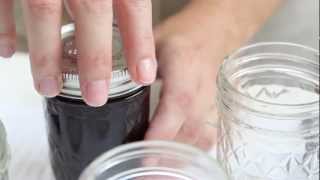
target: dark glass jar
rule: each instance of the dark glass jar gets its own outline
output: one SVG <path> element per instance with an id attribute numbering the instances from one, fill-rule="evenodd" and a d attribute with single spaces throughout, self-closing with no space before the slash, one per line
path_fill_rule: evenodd
<path id="1" fill-rule="evenodd" d="M 96 108 L 87 106 L 82 99 L 81 95 L 76 63 L 77 57 L 77 51 L 74 45 L 74 25 L 72 24 L 63 27 L 62 32 L 64 47 L 64 61 L 63 65 L 64 79 L 64 86 L 61 94 L 54 98 L 50 98 L 46 99 L 46 113 L 51 159 L 51 163 L 56 180 L 77 180 L 86 166 L 98 156 L 111 149 L 125 143 L 143 140 L 144 136 L 149 124 L 149 102 L 150 88 L 140 86 L 131 81 L 130 77 L 123 59 L 122 52 L 121 39 L 117 28 L 114 26 L 113 49 L 113 70 L 108 103 L 101 107 Z"/>

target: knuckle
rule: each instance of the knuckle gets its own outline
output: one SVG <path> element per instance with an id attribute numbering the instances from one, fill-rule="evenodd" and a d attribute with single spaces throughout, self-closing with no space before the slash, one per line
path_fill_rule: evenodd
<path id="1" fill-rule="evenodd" d="M 192 123 L 185 123 L 182 127 L 179 132 L 180 136 L 181 136 L 185 137 L 189 139 L 189 141 L 194 141 L 196 140 L 200 130 L 197 125 L 195 125 Z"/>
<path id="2" fill-rule="evenodd" d="M 152 31 L 145 33 L 144 34 L 142 37 L 143 40 L 146 41 L 150 42 L 154 40 L 154 37 Z"/>
<path id="3" fill-rule="evenodd" d="M 210 150 L 215 141 L 214 138 L 215 137 L 207 137 L 205 138 L 199 138 L 198 143 L 199 147 L 203 150 Z"/>
<path id="4" fill-rule="evenodd" d="M 60 73 L 60 69 L 59 69 L 57 64 L 53 61 L 52 60 L 47 58 L 47 56 L 43 55 L 44 56 L 39 56 L 31 55 L 31 64 L 33 73 L 35 76 L 39 76 L 52 75 L 52 76 Z"/>
<path id="5" fill-rule="evenodd" d="M 167 62 L 169 61 L 170 63 L 180 67 L 186 72 L 190 72 L 196 70 L 195 68 L 189 68 L 198 66 L 200 61 L 201 61 L 203 54 L 201 50 L 197 49 L 193 43 L 188 40 L 185 39 L 180 37 L 173 37 L 168 39 L 167 39 L 162 42 L 158 42 L 157 45 L 157 55 L 160 60 L 160 61 Z"/>
<path id="6" fill-rule="evenodd" d="M 16 38 L 16 32 L 14 28 L 11 28 L 14 30 L 10 32 L 1 33 L 0 31 L 0 38 L 2 42 L 6 42 L 8 44 L 15 44 Z"/>
<path id="7" fill-rule="evenodd" d="M 33 56 L 31 57 L 32 65 L 33 67 L 37 69 L 46 69 L 44 68 L 48 67 L 48 61 L 46 57 L 44 56 Z"/>
<path id="8" fill-rule="evenodd" d="M 140 10 L 139 13 L 141 10 L 145 10 L 149 8 L 150 1 L 144 0 L 122 0 L 122 1 L 126 7 L 127 6 L 128 8 L 132 8 L 136 10 Z"/>
<path id="9" fill-rule="evenodd" d="M 86 10 L 87 12 L 97 14 L 101 14 L 110 13 L 112 8 L 112 0 L 78 0 L 78 6 L 80 6 Z"/>
<path id="10" fill-rule="evenodd" d="M 191 137 L 195 134 L 193 134 L 194 132 L 192 128 L 191 130 L 191 128 L 184 125 L 185 126 L 181 126 L 183 127 L 181 128 L 179 133 L 183 136 L 190 137 Z"/>
<path id="11" fill-rule="evenodd" d="M 56 14 L 60 13 L 61 9 L 61 2 L 56 0 L 26 0 L 28 6 L 32 13 L 44 15 L 47 14 Z"/>
<path id="12" fill-rule="evenodd" d="M 97 68 L 101 67 L 104 68 L 108 66 L 109 64 L 107 60 L 107 57 L 105 56 L 95 56 L 97 57 L 93 57 L 91 60 L 92 66 Z"/>
<path id="13" fill-rule="evenodd" d="M 104 54 L 102 54 L 100 55 L 92 56 L 88 58 L 84 58 L 82 59 L 86 61 L 82 61 L 80 69 L 80 71 L 84 73 L 86 77 L 87 76 L 91 76 L 89 77 L 95 78 L 104 77 L 108 79 L 111 77 L 111 73 L 110 75 L 111 69 L 111 62 L 109 57 Z M 96 77 L 92 77 L 93 76 L 98 76 Z"/>
<path id="14" fill-rule="evenodd" d="M 166 40 L 157 44 L 157 47 L 160 54 L 165 55 L 171 57 L 169 58 L 173 57 L 173 59 L 182 59 L 180 58 L 188 59 L 192 59 L 188 56 L 195 50 L 192 47 L 192 43 L 188 41 L 183 38 L 176 36 L 177 37 L 173 37 Z"/>
<path id="15" fill-rule="evenodd" d="M 181 92 L 177 93 L 173 95 L 172 94 L 172 99 L 174 103 L 175 101 L 178 106 L 179 107 L 183 109 L 187 109 L 191 108 L 191 107 L 194 103 L 194 95 L 193 97 L 192 93 L 188 92 Z"/>

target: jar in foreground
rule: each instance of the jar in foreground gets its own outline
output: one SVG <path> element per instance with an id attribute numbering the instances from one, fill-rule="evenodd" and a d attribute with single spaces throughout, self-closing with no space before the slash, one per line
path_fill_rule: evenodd
<path id="1" fill-rule="evenodd" d="M 6 134 L 5 129 L 0 118 L 0 180 L 8 180 L 8 175 L 9 157 L 10 157 L 9 153 L 9 149 L 8 147 Z"/>
<path id="2" fill-rule="evenodd" d="M 63 74 L 64 86 L 61 94 L 54 98 L 47 98 L 45 102 L 46 113 L 51 159 L 51 163 L 54 174 L 57 180 L 78 180 L 81 173 L 88 164 L 98 156 L 111 149 L 125 143 L 143 140 L 144 136 L 149 124 L 149 98 L 150 92 L 149 87 L 143 87 L 136 84 L 131 80 L 123 58 L 122 51 L 121 40 L 117 26 L 114 27 L 113 48 L 113 65 L 112 78 L 110 84 L 108 103 L 101 107 L 96 108 L 87 106 L 82 98 L 80 88 L 77 67 L 77 61 L 78 53 L 74 41 L 74 24 L 63 26 L 62 33 L 64 46 L 63 65 Z"/>
<path id="3" fill-rule="evenodd" d="M 218 101 L 220 121 L 220 140 L 218 146 L 218 157 L 232 180 L 319 180 L 319 51 L 310 48 L 295 44 L 275 42 L 276 43 L 267 43 L 257 44 L 241 49 L 227 59 L 221 68 L 218 80 Z"/>
<path id="4" fill-rule="evenodd" d="M 170 142 L 158 141 L 144 141 L 146 142 L 133 143 L 119 147 L 101 156 L 92 163 L 82 174 L 80 180 L 227 180 L 226 176 L 221 167 L 217 164 L 218 163 L 205 153 L 190 146 Z"/>

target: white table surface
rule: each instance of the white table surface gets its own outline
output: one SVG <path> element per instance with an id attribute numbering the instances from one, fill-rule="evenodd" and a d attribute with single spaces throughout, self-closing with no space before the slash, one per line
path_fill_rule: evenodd
<path id="1" fill-rule="evenodd" d="M 28 56 L 25 54 L 18 53 L 9 60 L 4 60 L 0 58 L 0 117 L 5 125 L 7 130 L 8 138 L 12 153 L 10 176 L 11 180 L 51 180 L 50 171 L 48 160 L 46 130 L 42 107 L 42 99 L 33 89 L 32 80 L 29 68 Z"/>

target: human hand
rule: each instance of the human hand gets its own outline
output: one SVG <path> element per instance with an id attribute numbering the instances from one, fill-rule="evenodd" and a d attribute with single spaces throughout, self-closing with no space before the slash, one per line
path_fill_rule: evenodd
<path id="1" fill-rule="evenodd" d="M 76 44 L 80 55 L 78 64 L 82 94 L 87 104 L 94 106 L 102 106 L 107 100 L 108 90 L 108 86 L 111 74 L 112 62 L 112 32 L 113 10 L 115 12 L 123 39 L 128 68 L 134 81 L 140 84 L 147 85 L 151 83 L 155 80 L 157 65 L 155 58 L 155 51 L 152 26 L 151 0 L 142 0 L 137 1 L 131 0 L 100 0 L 96 1 L 86 0 L 67 0 L 73 15 L 76 27 Z M 28 42 L 31 59 L 31 64 L 35 87 L 41 94 L 48 97 L 52 97 L 58 95 L 62 87 L 61 63 L 62 47 L 60 33 L 62 9 L 63 4 L 61 0 L 22 0 L 24 14 L 27 30 Z M 15 52 L 15 29 L 13 15 L 13 0 L 0 0 L 0 56 L 9 57 Z"/>
<path id="2" fill-rule="evenodd" d="M 215 87 L 218 69 L 222 61 L 227 55 L 247 42 L 272 14 L 277 7 L 281 4 L 282 0 L 276 0 L 260 2 L 253 0 L 245 0 L 237 2 L 230 0 L 219 1 L 211 0 L 202 0 L 204 1 L 193 0 L 181 11 L 158 26 L 155 32 L 157 51 L 157 55 L 159 62 L 159 70 L 163 84 L 160 101 L 146 138 L 149 139 L 173 140 L 197 146 L 205 150 L 209 150 L 216 140 L 216 130 L 215 126 L 217 118 L 215 103 L 216 88 Z"/>
<path id="3" fill-rule="evenodd" d="M 208 6 L 207 1 L 192 1 L 181 12 L 171 17 L 156 27 L 154 31 L 157 51 L 157 57 L 159 65 L 159 77 L 162 82 L 162 89 L 159 103 L 146 136 L 146 140 L 170 140 L 193 145 L 207 151 L 211 150 L 216 141 L 217 130 L 216 126 L 217 120 L 217 116 L 215 102 L 216 85 L 215 81 L 218 69 L 220 64 L 228 50 L 225 40 L 227 36 L 226 32 L 222 31 L 212 19 L 213 6 Z M 217 36 L 212 42 L 212 29 L 216 29 Z"/>
<path id="4" fill-rule="evenodd" d="M 162 84 L 162 89 L 159 104 L 157 108 L 146 137 L 147 140 L 172 140 L 188 144 L 194 145 L 204 150 L 210 150 L 216 139 L 216 124 L 217 116 L 215 104 L 215 79 L 217 68 L 214 64 L 213 57 L 207 52 L 207 47 L 203 46 L 205 48 L 194 46 L 191 41 L 177 37 L 165 39 L 163 43 L 159 38 L 158 45 L 159 73 Z"/>

